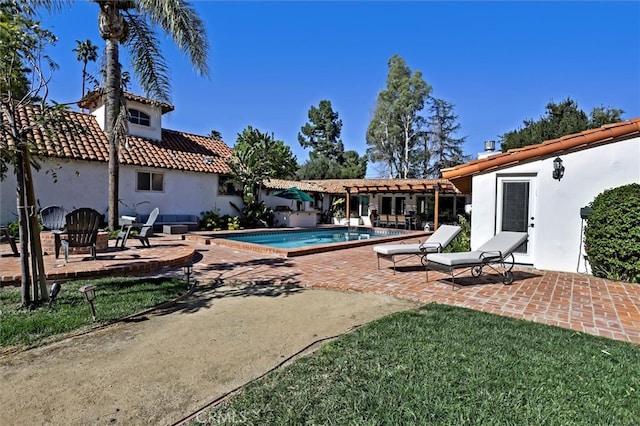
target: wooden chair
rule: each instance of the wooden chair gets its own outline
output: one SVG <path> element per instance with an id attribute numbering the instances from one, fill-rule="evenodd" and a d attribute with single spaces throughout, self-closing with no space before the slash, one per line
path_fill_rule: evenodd
<path id="1" fill-rule="evenodd" d="M 68 261 L 69 247 L 90 247 L 92 258 L 96 261 L 96 244 L 99 228 L 103 220 L 103 215 L 95 210 L 90 208 L 81 208 L 72 211 L 65 216 L 65 231 L 55 234 L 55 255 L 58 259 L 60 247 L 64 247 L 65 261 Z"/>

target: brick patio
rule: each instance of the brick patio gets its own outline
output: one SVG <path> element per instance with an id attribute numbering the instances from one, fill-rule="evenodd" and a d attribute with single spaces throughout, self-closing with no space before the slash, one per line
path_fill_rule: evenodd
<path id="1" fill-rule="evenodd" d="M 92 261 L 81 255 L 70 256 L 69 264 L 52 256 L 44 256 L 49 280 L 102 275 L 132 275 L 150 273 L 182 275 L 180 266 L 194 257 L 194 278 L 201 282 L 214 280 L 296 285 L 306 287 L 385 294 L 426 303 L 435 302 L 463 307 L 570 329 L 581 332 L 640 344 L 640 285 L 610 281 L 583 274 L 521 269 L 515 271 L 515 282 L 509 286 L 503 285 L 497 276 L 483 276 L 477 279 L 467 276 L 456 278 L 457 287 L 453 289 L 445 274 L 430 272 L 430 282 L 426 284 L 426 275 L 418 257 L 401 263 L 395 276 L 388 262 L 381 262 L 381 269 L 377 270 L 377 260 L 371 246 L 366 246 L 291 258 L 231 249 L 227 247 L 201 244 L 196 240 L 183 240 L 181 235 L 158 235 L 151 240 L 152 248 L 140 248 L 134 243 L 125 251 L 111 249 L 98 253 L 98 261 Z M 8 245 L 3 243 L 0 247 L 0 283 L 6 285 L 19 281 L 19 258 L 10 257 Z"/>

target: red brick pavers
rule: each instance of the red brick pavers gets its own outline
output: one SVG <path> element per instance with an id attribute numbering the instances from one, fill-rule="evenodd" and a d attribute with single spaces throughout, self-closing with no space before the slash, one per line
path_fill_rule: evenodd
<path id="1" fill-rule="evenodd" d="M 570 329 L 581 332 L 640 344 L 640 285 L 609 281 L 588 275 L 526 269 L 515 270 L 515 282 L 508 286 L 503 285 L 498 275 L 490 275 L 474 278 L 464 274 L 456 279 L 457 286 L 453 287 L 447 274 L 430 271 L 428 284 L 418 256 L 400 263 L 394 275 L 390 262 L 381 261 L 381 269 L 377 270 L 377 259 L 371 247 L 366 246 L 291 258 L 286 258 L 182 240 L 180 236 L 160 236 L 151 243 L 156 246 L 150 250 L 133 248 L 120 253 L 141 257 L 128 259 L 122 257 L 112 262 L 123 267 L 130 263 L 141 269 L 144 262 L 172 258 L 175 253 L 190 248 L 195 249 L 194 279 L 202 283 L 217 281 L 228 283 L 236 282 L 253 282 L 259 284 L 287 284 L 309 287 L 384 294 L 427 303 L 433 302 L 463 307 Z M 181 268 L 164 268 L 161 273 L 182 276 Z M 96 262 L 72 259 L 75 268 Z M 0 268 L 4 268 L 8 258 L 18 266 L 16 259 L 1 257 Z M 114 267 L 108 259 L 98 260 Z M 140 269 L 139 273 L 152 272 Z"/>
<path id="2" fill-rule="evenodd" d="M 180 238 L 166 238 L 160 237 L 154 240 L 157 244 L 149 248 L 143 248 L 135 244 L 131 244 L 124 250 L 113 248 L 113 241 L 109 241 L 110 249 L 97 251 L 97 260 L 93 260 L 89 254 L 71 254 L 67 263 L 62 252 L 57 260 L 53 254 L 44 255 L 45 272 L 48 281 L 73 279 L 106 276 L 138 275 L 172 269 L 191 261 L 196 251 L 193 247 L 183 244 Z M 21 278 L 20 259 L 11 255 L 7 244 L 1 244 L 0 249 L 0 287 L 4 286 L 19 285 Z"/>
<path id="3" fill-rule="evenodd" d="M 377 270 L 377 259 L 371 247 L 367 246 L 291 258 L 281 258 L 211 245 L 200 245 L 198 251 L 203 257 L 195 266 L 195 278 L 201 281 L 214 280 L 300 285 L 310 287 L 384 294 L 427 303 L 433 302 L 469 308 L 515 318 L 519 318 L 619 340 L 640 343 L 640 285 L 609 281 L 588 275 L 526 269 L 518 269 L 514 272 L 515 282 L 508 286 L 503 285 L 498 275 L 491 275 L 474 278 L 467 274 L 455 278 L 459 286 L 452 287 L 448 274 L 429 272 L 430 282 L 426 283 L 426 275 L 418 257 L 406 261 L 397 268 L 398 272 L 394 276 L 390 262 L 381 261 L 381 269 Z"/>

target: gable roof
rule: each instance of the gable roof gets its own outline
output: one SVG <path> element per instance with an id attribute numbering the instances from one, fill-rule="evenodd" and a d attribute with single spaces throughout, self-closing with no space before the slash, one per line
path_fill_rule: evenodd
<path id="1" fill-rule="evenodd" d="M 449 180 L 464 193 L 471 193 L 472 176 L 477 174 L 501 169 L 523 163 L 531 162 L 558 155 L 602 145 L 616 142 L 640 135 L 640 117 L 623 122 L 608 124 L 596 129 L 587 130 L 579 133 L 567 135 L 560 138 L 545 141 L 539 144 L 509 150 L 506 152 L 493 155 L 450 168 L 441 170 L 443 177 Z"/>
<path id="2" fill-rule="evenodd" d="M 224 174 L 231 172 L 225 160 L 232 155 L 232 150 L 224 142 L 207 137 L 162 128 L 162 141 L 157 141 L 136 136 L 127 136 L 125 144 L 119 151 L 120 164 L 144 167 Z M 36 154 L 45 157 L 72 160 L 107 162 L 109 148 L 106 132 L 101 130 L 96 119 L 92 115 L 68 110 L 62 113 L 63 121 L 50 125 L 45 129 L 35 124 L 38 106 L 26 106 L 20 110 L 19 119 L 23 128 L 31 127 L 27 135 L 35 147 Z M 12 146 L 11 141 L 0 140 L 0 146 Z"/>
<path id="3" fill-rule="evenodd" d="M 163 114 L 174 110 L 174 106 L 170 104 L 134 94 L 129 92 L 124 92 L 124 99 L 148 105 L 156 106 L 160 107 Z M 105 88 L 101 88 L 89 92 L 78 102 L 78 106 L 81 108 L 93 109 L 103 101 L 103 96 L 105 93 Z"/>
<path id="4" fill-rule="evenodd" d="M 446 179 L 379 179 L 365 178 L 363 179 L 340 179 L 308 180 L 296 181 L 290 180 L 274 179 L 264 182 L 265 187 L 271 189 L 285 189 L 294 186 L 303 191 L 333 194 L 345 194 L 348 189 L 351 194 L 367 193 L 422 193 L 434 191 L 436 185 L 439 184 L 442 192 L 447 193 L 460 193 L 460 191 Z"/>

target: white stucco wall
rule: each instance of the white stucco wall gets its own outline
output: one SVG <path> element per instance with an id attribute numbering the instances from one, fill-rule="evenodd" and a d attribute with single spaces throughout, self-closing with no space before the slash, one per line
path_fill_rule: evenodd
<path id="1" fill-rule="evenodd" d="M 214 210 L 222 214 L 237 215 L 229 201 L 241 206 L 242 202 L 241 197 L 235 196 L 218 195 L 218 175 L 126 166 L 120 165 L 119 197 L 121 201 L 119 208 L 119 215 L 129 215 L 134 213 L 147 214 L 155 207 L 159 207 L 161 214 L 183 214 L 200 215 L 202 211 Z M 40 172 L 34 174 L 36 196 L 39 201 L 39 206 L 58 205 L 70 210 L 81 207 L 90 207 L 106 214 L 108 209 L 108 163 L 56 161 L 44 163 Z M 15 191 L 16 185 L 15 175 L 10 171 L 5 181 L 0 182 L 0 223 L 4 224 L 17 220 Z M 164 173 L 164 192 L 136 191 L 136 175 L 138 171 Z M 56 183 L 48 171 L 55 170 L 57 177 Z"/>
<path id="2" fill-rule="evenodd" d="M 149 115 L 150 117 L 150 126 L 145 126 L 132 123 L 128 123 L 130 135 L 138 136 L 155 140 L 161 140 L 162 122 L 162 115 L 160 107 L 141 103 L 130 100 L 127 100 L 127 107 L 139 110 Z M 91 113 L 96 119 L 101 129 L 105 129 L 106 106 L 102 103 L 91 112 Z"/>
<path id="3" fill-rule="evenodd" d="M 498 177 L 522 174 L 536 175 L 536 195 L 533 246 L 533 266 L 538 269 L 577 272 L 579 258 L 582 252 L 581 232 L 583 223 L 580 217 L 580 208 L 590 203 L 597 195 L 605 190 L 627 184 L 640 182 L 640 137 L 627 140 L 595 147 L 567 154 L 560 155 L 565 169 L 564 177 L 560 181 L 552 179 L 553 161 L 557 156 L 538 161 L 517 165 L 494 172 L 482 174 L 473 177 L 471 240 L 473 250 L 495 235 L 496 219 L 496 198 Z M 584 261 L 580 260 L 580 273 L 585 271 Z"/>

